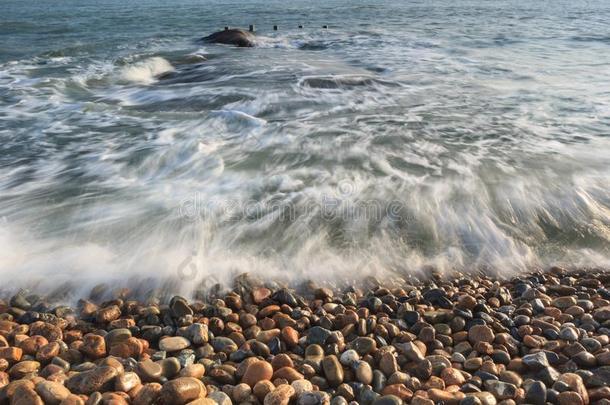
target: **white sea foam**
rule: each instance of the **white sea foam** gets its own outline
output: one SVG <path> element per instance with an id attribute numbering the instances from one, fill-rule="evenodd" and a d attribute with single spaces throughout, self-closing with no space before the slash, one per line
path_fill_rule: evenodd
<path id="1" fill-rule="evenodd" d="M 127 81 L 144 84 L 149 84 L 154 82 L 159 75 L 173 71 L 174 67 L 165 59 L 161 57 L 152 57 L 123 68 L 120 74 L 122 79 Z"/>

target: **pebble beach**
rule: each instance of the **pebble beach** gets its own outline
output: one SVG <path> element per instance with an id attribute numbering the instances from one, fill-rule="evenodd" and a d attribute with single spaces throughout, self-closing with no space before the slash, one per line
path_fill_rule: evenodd
<path id="1" fill-rule="evenodd" d="M 296 290 L 244 274 L 236 278 L 233 286 L 216 288 L 204 299 L 194 301 L 175 295 L 165 303 L 153 296 L 136 301 L 127 287 L 111 292 L 116 298 L 101 302 L 99 287 L 73 307 L 58 305 L 24 291 L 0 301 L 0 403 L 14 405 L 38 404 L 83 405 L 184 405 L 228 404 L 301 405 L 401 405 L 511 405 L 515 404 L 610 405 L 610 273 L 601 270 L 569 271 L 556 267 L 504 280 L 483 276 L 432 274 L 426 278 L 385 285 L 383 281 L 369 278 L 364 286 L 336 290 L 307 283 Z"/>
<path id="2" fill-rule="evenodd" d="M 0 40 L 0 405 L 610 405 L 610 0 L 443 0 L 409 1 L 377 0 L 145 0 L 55 0 L 51 2 L 1 0 Z"/>

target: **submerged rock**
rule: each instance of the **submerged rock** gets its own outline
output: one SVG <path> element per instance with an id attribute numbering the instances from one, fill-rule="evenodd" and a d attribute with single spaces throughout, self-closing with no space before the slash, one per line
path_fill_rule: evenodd
<path id="1" fill-rule="evenodd" d="M 216 43 L 229 45 L 233 45 L 239 47 L 254 47 L 256 40 L 255 35 L 251 32 L 240 29 L 229 29 L 227 30 L 219 31 L 212 34 L 203 38 L 203 41 L 212 43 Z"/>

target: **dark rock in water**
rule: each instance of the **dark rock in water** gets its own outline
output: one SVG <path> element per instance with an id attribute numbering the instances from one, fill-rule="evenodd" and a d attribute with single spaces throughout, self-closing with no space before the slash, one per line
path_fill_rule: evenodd
<path id="1" fill-rule="evenodd" d="M 383 303 L 382 302 L 379 298 L 375 297 L 371 297 L 367 299 L 367 305 L 374 313 L 378 312 L 381 307 Z"/>
<path id="2" fill-rule="evenodd" d="M 41 315 L 37 312 L 32 311 L 28 311 L 19 316 L 18 320 L 17 321 L 22 324 L 30 324 L 40 319 Z"/>
<path id="3" fill-rule="evenodd" d="M 171 311 L 173 316 L 177 318 L 182 317 L 188 315 L 193 315 L 193 310 L 189 306 L 186 299 L 176 296 L 171 299 L 170 304 Z"/>
<path id="4" fill-rule="evenodd" d="M 10 306 L 25 310 L 28 310 L 31 306 L 31 304 L 25 296 L 25 294 L 22 290 L 15 295 L 11 298 L 10 302 Z"/>
<path id="5" fill-rule="evenodd" d="M 278 290 L 274 295 L 273 293 L 272 299 L 276 300 L 277 301 L 281 304 L 285 304 L 295 308 L 298 304 L 297 300 L 293 294 L 289 291 L 285 289 L 280 289 L 282 290 Z"/>
<path id="6" fill-rule="evenodd" d="M 447 296 L 446 295 L 446 291 L 442 289 L 438 288 L 433 288 L 423 293 L 423 298 L 428 301 L 434 303 L 441 297 Z"/>
<path id="7" fill-rule="evenodd" d="M 234 45 L 238 47 L 253 47 L 255 44 L 255 36 L 250 32 L 240 29 L 231 29 L 217 32 L 203 38 L 204 41 L 212 43 L 217 43 L 230 45 Z"/>

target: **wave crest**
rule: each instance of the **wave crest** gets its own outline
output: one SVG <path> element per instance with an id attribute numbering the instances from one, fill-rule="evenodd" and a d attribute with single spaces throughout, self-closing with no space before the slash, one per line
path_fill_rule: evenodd
<path id="1" fill-rule="evenodd" d="M 121 74 L 121 78 L 126 81 L 144 84 L 150 84 L 154 82 L 159 75 L 174 71 L 174 67 L 165 59 L 161 57 L 153 57 L 136 63 L 136 64 L 123 68 Z"/>

